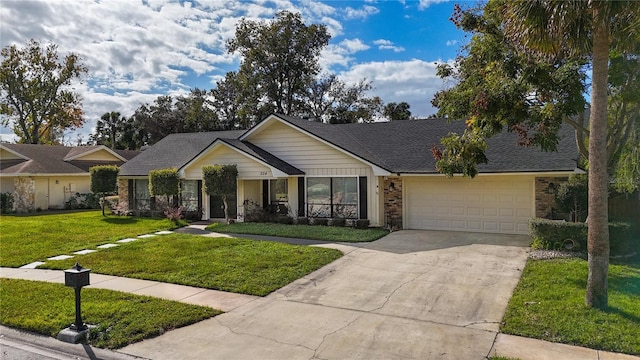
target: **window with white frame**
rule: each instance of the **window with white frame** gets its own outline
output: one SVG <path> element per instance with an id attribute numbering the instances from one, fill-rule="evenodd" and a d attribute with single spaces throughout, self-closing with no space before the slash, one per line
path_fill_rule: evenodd
<path id="1" fill-rule="evenodd" d="M 181 205 L 184 211 L 198 211 L 198 192 L 199 192 L 197 180 L 181 180 Z"/>

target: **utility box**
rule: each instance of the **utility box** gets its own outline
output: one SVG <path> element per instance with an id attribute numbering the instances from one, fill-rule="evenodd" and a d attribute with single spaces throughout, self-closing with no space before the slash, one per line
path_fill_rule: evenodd
<path id="1" fill-rule="evenodd" d="M 90 269 L 83 268 L 78 262 L 70 269 L 64 270 L 65 276 L 65 286 L 76 288 L 80 288 L 86 286 L 90 284 L 89 277 Z"/>

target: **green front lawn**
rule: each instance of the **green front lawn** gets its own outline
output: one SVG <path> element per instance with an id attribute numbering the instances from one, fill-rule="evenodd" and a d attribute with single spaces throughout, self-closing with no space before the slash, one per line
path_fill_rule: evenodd
<path id="1" fill-rule="evenodd" d="M 261 296 L 265 295 L 341 257 L 342 253 L 338 250 L 315 247 L 290 245 L 281 243 L 232 238 L 214 238 L 182 234 L 171 234 L 142 239 L 116 247 L 62 261 L 49 261 L 40 268 L 65 269 L 69 268 L 78 260 L 83 267 L 89 268 L 96 273 L 151 280 Z"/>
<path id="2" fill-rule="evenodd" d="M 124 238 L 175 228 L 176 224 L 166 219 L 158 219 L 110 216 L 103 217 L 100 210 L 96 211 L 67 212 L 27 215 L 0 215 L 0 266 L 11 267 L 18 267 L 36 261 L 44 261 L 49 257 L 65 254 L 84 249 L 92 249 L 96 246 Z"/>
<path id="3" fill-rule="evenodd" d="M 293 238 L 330 241 L 335 242 L 366 242 L 376 240 L 388 234 L 386 230 L 379 228 L 358 229 L 347 227 L 321 226 L 301 225 L 292 225 L 269 223 L 255 223 L 245 222 L 241 223 L 228 224 L 216 223 L 207 227 L 207 230 L 215 232 L 224 233 L 247 234 Z"/>
<path id="4" fill-rule="evenodd" d="M 119 348 L 146 338 L 157 336 L 167 331 L 184 326 L 215 316 L 222 312 L 211 308 L 186 304 L 177 302 L 107 290 L 89 288 L 82 290 L 82 315 L 85 323 L 98 326 L 90 330 L 88 343 L 97 347 L 112 348 Z M 73 289 L 60 284 L 0 278 L 0 324 L 50 336 L 55 336 L 75 320 L 75 298 Z"/>
<path id="5" fill-rule="evenodd" d="M 633 354 L 640 354 L 640 263 L 637 256 L 635 261 L 611 263 L 609 269 L 609 310 L 603 311 L 587 308 L 585 304 L 585 294 L 588 266 L 586 260 L 578 259 L 529 260 L 524 270 L 520 281 L 509 303 L 501 330 L 505 333 L 586 347 L 596 349 Z"/>

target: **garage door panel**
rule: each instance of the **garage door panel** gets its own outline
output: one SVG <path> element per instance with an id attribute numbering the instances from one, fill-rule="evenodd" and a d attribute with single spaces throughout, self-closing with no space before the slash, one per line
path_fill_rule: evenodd
<path id="1" fill-rule="evenodd" d="M 406 179 L 404 184 L 407 215 L 407 228 L 414 229 L 458 230 L 465 231 L 517 233 L 528 233 L 528 221 L 532 213 L 533 178 L 521 176 L 506 176 L 488 179 L 484 178 L 469 179 L 463 178 L 412 178 Z"/>

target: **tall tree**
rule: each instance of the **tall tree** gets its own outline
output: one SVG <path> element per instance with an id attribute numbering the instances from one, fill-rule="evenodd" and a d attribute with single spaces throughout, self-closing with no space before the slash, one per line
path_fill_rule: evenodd
<path id="1" fill-rule="evenodd" d="M 472 144 L 476 149 L 466 165 L 474 165 L 480 157 L 474 156 L 483 153 L 482 144 L 483 138 L 495 134 L 505 123 L 520 134 L 523 144 L 536 144 L 553 151 L 557 142 L 557 129 L 567 114 L 577 115 L 583 102 L 581 94 L 575 94 L 584 80 L 577 81 L 576 72 L 584 78 L 585 68 L 580 66 L 581 61 L 589 61 L 592 67 L 591 100 L 589 123 L 589 205 L 588 234 L 589 273 L 585 300 L 588 306 L 602 308 L 607 307 L 607 281 L 609 250 L 607 215 L 607 187 L 608 183 L 606 141 L 607 137 L 607 95 L 609 50 L 616 49 L 623 52 L 638 43 L 638 28 L 630 25 L 637 24 L 640 13 L 640 4 L 630 1 L 609 2 L 593 1 L 568 1 L 562 2 L 539 0 L 525 2 L 494 0 L 485 5 L 485 15 L 490 14 L 489 18 L 454 16 L 454 20 L 471 27 L 481 28 L 487 26 L 497 34 L 504 29 L 504 39 L 514 45 L 515 51 L 499 54 L 508 61 L 488 62 L 487 67 L 475 75 L 479 79 L 483 79 L 483 72 L 495 73 L 495 67 L 502 66 L 501 71 L 512 79 L 522 75 L 532 82 L 526 83 L 509 81 L 502 83 L 487 79 L 487 86 L 478 85 L 481 89 L 494 91 L 475 91 L 476 96 L 471 103 L 465 101 L 465 97 L 443 93 L 433 99 L 444 114 L 463 115 L 455 110 L 456 105 L 475 109 L 458 118 L 468 118 L 469 131 L 464 133 L 469 137 L 453 143 L 457 145 Z M 534 71 L 523 74 L 522 70 L 530 67 L 521 67 L 521 60 L 546 58 L 548 65 L 533 66 Z M 482 58 L 487 47 L 478 47 L 475 56 Z M 450 76 L 454 70 L 443 68 L 441 75 Z M 471 45 L 472 50 L 474 41 L 489 40 L 473 37 Z M 548 77 L 548 86 L 539 80 Z M 526 88 L 532 84 L 537 84 L 538 88 Z M 485 115 L 496 114 L 493 120 Z M 522 95 L 522 85 L 527 92 Z"/>
<path id="2" fill-rule="evenodd" d="M 319 56 L 322 49 L 327 46 L 330 36 L 325 26 L 316 24 L 305 25 L 299 13 L 293 13 L 286 11 L 278 12 L 272 22 L 265 22 L 242 19 L 236 27 L 235 37 L 228 42 L 228 51 L 232 53 L 239 52 L 243 58 L 239 71 L 254 88 L 264 96 L 265 105 L 273 111 L 287 115 L 292 115 L 300 109 L 300 98 L 304 96 L 305 91 L 319 71 Z"/>
<path id="3" fill-rule="evenodd" d="M 20 142 L 33 144 L 46 143 L 56 143 L 64 130 L 81 127 L 84 122 L 80 96 L 69 86 L 89 71 L 82 63 L 78 55 L 70 53 L 60 62 L 56 45 L 52 44 L 43 46 L 32 38 L 24 48 L 13 45 L 3 48 L 1 54 L 3 58 L 0 68 L 0 112 L 2 125 L 12 127 Z"/>
<path id="4" fill-rule="evenodd" d="M 392 121 L 397 120 L 406 120 L 411 118 L 411 113 L 409 104 L 405 102 L 396 103 L 394 102 L 390 102 L 384 106 L 383 115 Z"/>
<path id="5" fill-rule="evenodd" d="M 538 0 L 533 2 L 509 2 L 505 8 L 505 29 L 511 39 L 527 48 L 554 56 L 566 57 L 577 56 L 589 56 L 592 65 L 591 86 L 591 106 L 589 124 L 589 154 L 588 191 L 589 195 L 588 214 L 588 259 L 589 271 L 587 283 L 586 302 L 587 306 L 605 309 L 608 305 L 607 288 L 608 284 L 609 247 L 608 212 L 607 127 L 607 101 L 609 52 L 614 49 L 624 51 L 637 44 L 640 34 L 631 27 L 640 18 L 640 3 L 633 1 L 617 1 L 559 2 Z"/>
<path id="6" fill-rule="evenodd" d="M 119 112 L 114 111 L 103 114 L 99 120 L 97 121 L 95 133 L 92 135 L 92 139 L 96 144 L 100 144 L 108 146 L 112 149 L 120 149 L 118 138 L 122 131 L 126 118 L 122 117 Z"/>

